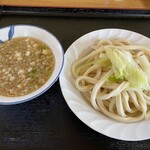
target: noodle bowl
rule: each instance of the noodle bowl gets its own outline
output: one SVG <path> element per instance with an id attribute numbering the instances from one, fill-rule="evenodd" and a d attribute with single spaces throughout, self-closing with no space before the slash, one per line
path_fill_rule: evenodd
<path id="1" fill-rule="evenodd" d="M 93 50 L 87 55 L 82 57 L 75 61 L 72 65 L 72 74 L 75 80 L 74 84 L 76 87 L 82 94 L 92 105 L 96 110 L 101 112 L 113 119 L 123 122 L 134 122 L 150 118 L 150 87 L 149 89 L 150 77 L 149 79 L 150 72 L 149 67 L 150 69 L 150 51 L 146 48 L 138 45 L 134 45 L 130 42 L 126 40 L 106 40 L 108 39 L 99 41 L 97 45 L 94 45 L 91 49 Z"/>

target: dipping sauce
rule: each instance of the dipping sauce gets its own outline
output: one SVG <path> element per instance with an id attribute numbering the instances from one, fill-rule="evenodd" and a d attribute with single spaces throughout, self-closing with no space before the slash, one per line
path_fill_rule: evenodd
<path id="1" fill-rule="evenodd" d="M 14 38 L 1 44 L 0 45 L 0 95 L 4 96 L 13 97 L 22 96 L 30 93 L 38 89 L 45 84 L 52 74 L 55 64 L 55 59 L 53 54 L 50 48 L 44 43 L 43 42 L 33 38 L 29 37 L 21 37 L 17 38 Z"/>

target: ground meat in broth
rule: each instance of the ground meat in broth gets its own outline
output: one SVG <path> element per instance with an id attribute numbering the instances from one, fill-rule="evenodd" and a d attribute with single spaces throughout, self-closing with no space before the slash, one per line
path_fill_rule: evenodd
<path id="1" fill-rule="evenodd" d="M 46 82 L 50 77 L 54 69 L 55 63 L 55 59 L 53 54 L 50 48 L 44 43 L 43 42 L 33 38 L 29 37 L 20 37 L 18 38 L 14 38 L 1 44 L 0 45 L 0 95 L 12 97 L 21 96 L 28 94 L 36 90 L 46 83 Z"/>

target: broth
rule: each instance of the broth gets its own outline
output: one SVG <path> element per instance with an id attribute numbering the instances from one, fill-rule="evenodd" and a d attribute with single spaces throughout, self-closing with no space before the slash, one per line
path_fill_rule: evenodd
<path id="1" fill-rule="evenodd" d="M 21 96 L 28 94 L 38 89 L 45 84 L 52 74 L 55 64 L 55 59 L 53 54 L 50 48 L 44 43 L 34 38 L 28 37 L 21 37 L 17 38 L 14 38 L 1 44 L 0 45 L 0 95 L 12 97 Z"/>

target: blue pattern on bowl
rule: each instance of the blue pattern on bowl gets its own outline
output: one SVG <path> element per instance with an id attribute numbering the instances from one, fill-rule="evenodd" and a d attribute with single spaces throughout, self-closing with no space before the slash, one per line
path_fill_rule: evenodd
<path id="1" fill-rule="evenodd" d="M 8 33 L 8 38 L 9 40 L 12 39 L 12 38 L 14 34 L 14 25 L 10 26 L 10 29 Z"/>
<path id="2" fill-rule="evenodd" d="M 11 40 L 13 38 L 14 32 L 14 25 L 10 26 L 10 28 L 8 34 L 8 40 Z M 3 43 L 4 41 L 0 39 L 0 43 Z"/>
<path id="3" fill-rule="evenodd" d="M 0 39 L 0 43 L 3 43 L 2 39 L 1 41 Z"/>

